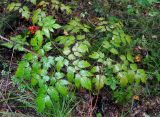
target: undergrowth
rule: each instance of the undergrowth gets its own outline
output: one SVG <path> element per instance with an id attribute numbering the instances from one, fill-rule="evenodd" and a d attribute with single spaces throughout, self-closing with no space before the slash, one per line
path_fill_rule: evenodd
<path id="1" fill-rule="evenodd" d="M 159 51 L 155 52 L 155 49 L 159 49 L 157 45 L 157 38 L 159 38 L 158 33 L 151 30 L 155 25 L 159 23 L 159 18 L 155 17 L 160 13 L 154 8 L 154 4 L 158 1 L 149 1 L 147 2 L 143 1 L 131 2 L 129 1 L 125 2 L 117 1 L 117 10 L 119 7 L 127 12 L 122 12 L 121 16 L 114 17 L 112 9 L 115 7 L 113 3 L 109 1 L 104 1 L 98 2 L 94 0 L 93 5 L 94 12 L 100 15 L 95 25 L 94 25 L 89 22 L 85 22 L 79 17 L 73 17 L 71 13 L 75 10 L 75 5 L 71 6 L 57 0 L 42 1 L 30 0 L 23 2 L 19 1 L 8 3 L 5 12 L 9 13 L 16 12 L 28 24 L 17 34 L 12 36 L 8 39 L 2 36 L 0 37 L 4 41 L 1 45 L 13 50 L 23 52 L 23 56 L 19 62 L 15 73 L 12 77 L 12 80 L 15 86 L 17 86 L 19 90 L 23 92 L 30 91 L 34 97 L 33 102 L 33 107 L 43 116 L 49 117 L 55 115 L 53 116 L 61 117 L 72 116 L 71 112 L 72 112 L 76 98 L 75 95 L 77 90 L 82 90 L 98 95 L 102 89 L 107 88 L 112 92 L 112 96 L 116 103 L 123 104 L 132 100 L 133 95 L 140 95 L 143 86 L 150 85 L 148 81 L 155 83 L 160 81 L 160 73 L 159 69 L 160 65 L 158 59 L 160 55 Z M 63 15 L 72 16 L 66 23 L 59 23 L 56 13 L 61 11 Z M 144 9 L 148 11 L 147 17 L 144 13 Z M 144 21 L 146 17 L 150 18 L 151 20 Z M 2 20 L 1 27 L 3 27 L 4 20 Z M 150 38 L 155 39 L 153 42 Z M 138 27 L 138 31 L 134 29 Z M 148 8 L 149 5 L 153 7 Z M 103 3 L 103 7 L 99 7 L 102 5 Z M 121 3 L 123 7 L 121 8 Z M 155 80 L 149 78 L 151 77 Z"/>

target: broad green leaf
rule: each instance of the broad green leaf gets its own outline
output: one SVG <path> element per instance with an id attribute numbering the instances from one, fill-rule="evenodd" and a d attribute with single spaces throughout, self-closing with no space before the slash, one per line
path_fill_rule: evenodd
<path id="1" fill-rule="evenodd" d="M 83 60 L 78 62 L 78 67 L 81 68 L 86 68 L 90 66 L 90 63 L 86 61 Z"/>
<path id="2" fill-rule="evenodd" d="M 112 46 L 111 45 L 108 41 L 104 41 L 103 43 L 103 47 L 107 49 L 108 49 Z"/>
<path id="3" fill-rule="evenodd" d="M 10 12 L 11 11 L 15 8 L 15 3 L 13 1 L 12 3 L 8 4 L 7 8 Z"/>
<path id="4" fill-rule="evenodd" d="M 90 71 L 85 70 L 81 70 L 80 73 L 81 76 L 84 77 L 89 77 L 93 75 Z"/>
<path id="5" fill-rule="evenodd" d="M 45 103 L 46 107 L 50 108 L 53 107 L 53 104 L 51 100 L 49 95 L 46 95 L 45 98 Z"/>
<path id="6" fill-rule="evenodd" d="M 118 54 L 118 53 L 117 49 L 113 48 L 112 49 L 111 47 L 110 52 L 114 54 Z"/>
<path id="7" fill-rule="evenodd" d="M 24 59 L 28 61 L 32 61 L 37 59 L 37 56 L 36 56 L 31 53 L 28 53 L 24 55 L 23 58 Z"/>
<path id="8" fill-rule="evenodd" d="M 36 100 L 37 106 L 37 111 L 39 112 L 43 112 L 45 108 L 45 99 L 44 95 L 40 95 Z"/>
<path id="9" fill-rule="evenodd" d="M 102 67 L 98 66 L 95 66 L 91 69 L 91 73 L 93 73 L 100 72 L 100 68 Z"/>
<path id="10" fill-rule="evenodd" d="M 57 71 L 60 72 L 61 69 L 64 65 L 64 58 L 60 56 L 61 57 L 56 57 L 55 60 L 57 61 L 56 66 Z"/>
<path id="11" fill-rule="evenodd" d="M 74 55 L 78 57 L 82 57 L 82 54 L 79 52 L 74 52 Z"/>
<path id="12" fill-rule="evenodd" d="M 45 12 L 43 11 L 39 8 L 39 9 L 33 11 L 32 22 L 34 24 L 35 24 L 42 20 L 42 18 L 46 17 L 45 16 Z"/>
<path id="13" fill-rule="evenodd" d="M 16 44 L 14 47 L 14 49 L 20 51 L 24 51 L 25 50 L 23 46 L 24 45 Z"/>
<path id="14" fill-rule="evenodd" d="M 75 86 L 78 88 L 80 88 L 81 80 L 82 75 L 81 77 L 80 74 L 76 74 L 75 76 L 75 80 L 74 83 L 75 81 Z"/>
<path id="15" fill-rule="evenodd" d="M 134 60 L 131 54 L 130 54 L 128 51 L 127 56 L 128 61 L 132 62 L 133 64 Z"/>
<path id="16" fill-rule="evenodd" d="M 127 77 L 130 84 L 132 84 L 135 78 L 135 72 L 132 70 L 128 70 Z"/>
<path id="17" fill-rule="evenodd" d="M 100 75 L 96 75 L 96 78 L 94 80 L 97 91 L 98 90 L 102 89 L 104 87 L 105 77 L 106 76 Z"/>
<path id="18" fill-rule="evenodd" d="M 52 49 L 51 45 L 52 46 L 51 42 L 46 43 L 43 47 L 43 48 L 46 52 L 51 50 Z"/>
<path id="19" fill-rule="evenodd" d="M 42 46 L 43 40 L 43 36 L 41 31 L 39 29 L 35 34 L 35 35 L 31 40 L 31 45 L 36 48 L 34 49 L 37 50 Z"/>
<path id="20" fill-rule="evenodd" d="M 38 84 L 38 79 L 39 81 L 40 77 L 39 75 L 34 73 L 33 75 L 32 73 L 31 85 L 34 86 Z"/>
<path id="21" fill-rule="evenodd" d="M 76 39 L 77 37 L 77 40 L 81 40 L 85 39 L 85 35 L 77 35 Z"/>
<path id="22" fill-rule="evenodd" d="M 62 85 L 58 83 L 56 83 L 56 88 L 61 95 L 63 96 L 67 96 L 68 92 L 68 91 L 67 87 Z"/>
<path id="23" fill-rule="evenodd" d="M 46 75 L 45 76 L 44 75 L 42 79 L 46 82 L 50 80 L 50 77 Z"/>
<path id="24" fill-rule="evenodd" d="M 21 78 L 25 77 L 25 73 L 28 69 L 27 70 L 25 69 L 30 67 L 28 62 L 24 61 L 21 61 L 18 66 L 17 70 L 15 74 L 16 77 Z"/>
<path id="25" fill-rule="evenodd" d="M 62 27 L 58 24 L 55 24 L 52 26 L 54 29 L 58 29 Z"/>
<path id="26" fill-rule="evenodd" d="M 43 28 L 42 30 L 44 34 L 47 38 L 50 38 L 50 33 L 48 28 Z"/>
<path id="27" fill-rule="evenodd" d="M 115 73 L 121 71 L 122 67 L 121 64 L 116 64 L 115 66 L 114 64 L 113 72 Z"/>
<path id="28" fill-rule="evenodd" d="M 68 55 L 72 52 L 71 51 L 69 47 L 64 47 L 63 53 L 66 55 Z"/>
<path id="29" fill-rule="evenodd" d="M 146 83 L 147 79 L 147 76 L 144 70 L 142 69 L 138 69 L 137 72 L 138 77 L 141 79 L 141 82 Z"/>
<path id="30" fill-rule="evenodd" d="M 74 77 L 75 69 L 73 67 L 69 66 L 67 69 L 67 78 L 69 81 L 73 81 Z"/>
<path id="31" fill-rule="evenodd" d="M 128 66 L 126 64 L 122 64 L 121 66 L 122 70 L 127 71 L 128 70 Z"/>
<path id="32" fill-rule="evenodd" d="M 97 52 L 95 52 L 90 55 L 89 56 L 90 58 L 97 59 L 99 58 L 99 53 Z"/>
<path id="33" fill-rule="evenodd" d="M 11 49 L 13 47 L 13 43 L 9 42 L 5 43 L 2 43 L 1 45 Z"/>
<path id="34" fill-rule="evenodd" d="M 23 6 L 23 8 L 19 8 L 21 9 L 18 11 L 22 13 L 22 17 L 26 18 L 27 19 L 31 18 L 30 17 L 30 12 L 28 7 L 27 6 Z"/>
<path id="35" fill-rule="evenodd" d="M 29 1 L 35 5 L 36 5 L 36 1 L 38 0 L 26 0 Z"/>
<path id="36" fill-rule="evenodd" d="M 60 79 L 64 77 L 65 76 L 64 73 L 60 72 L 56 72 L 55 74 L 55 78 L 58 79 Z"/>
<path id="37" fill-rule="evenodd" d="M 52 100 L 57 101 L 59 101 L 59 94 L 55 88 L 51 87 L 49 87 L 47 91 L 47 92 L 50 96 Z"/>
<path id="38" fill-rule="evenodd" d="M 69 60 L 75 60 L 76 58 L 74 54 L 70 54 L 68 57 Z"/>
<path id="39" fill-rule="evenodd" d="M 91 90 L 92 86 L 91 85 L 91 80 L 89 78 L 85 77 L 81 77 L 81 80 L 80 80 L 82 87 L 87 88 L 85 89 Z"/>
<path id="40" fill-rule="evenodd" d="M 59 73 L 61 69 L 64 65 L 64 62 L 60 60 L 59 60 L 56 65 L 56 68 Z"/>
<path id="41" fill-rule="evenodd" d="M 130 64 L 130 68 L 135 71 L 137 70 L 137 65 L 135 64 Z"/>
<path id="42" fill-rule="evenodd" d="M 128 43 L 129 45 L 131 42 L 131 37 L 127 35 L 126 36 L 126 40 Z"/>
<path id="43" fill-rule="evenodd" d="M 128 84 L 127 73 L 123 72 L 119 72 L 117 76 L 120 80 L 120 84 L 123 88 L 124 87 Z"/>
<path id="44" fill-rule="evenodd" d="M 45 53 L 44 49 L 39 49 L 37 53 L 39 54 L 37 55 L 44 56 L 45 54 Z"/>
<path id="45" fill-rule="evenodd" d="M 116 86 L 118 83 L 119 82 L 115 79 L 117 78 L 111 77 L 105 79 L 105 84 L 109 86 L 110 86 L 110 88 L 114 91 L 115 90 L 117 86 Z"/>
<path id="46" fill-rule="evenodd" d="M 126 61 L 126 57 L 124 55 L 120 55 L 120 59 L 123 61 Z"/>
<path id="47" fill-rule="evenodd" d="M 82 52 L 83 53 L 88 52 L 88 46 L 82 43 L 82 44 L 79 45 L 77 49 L 79 51 L 77 52 Z"/>
<path id="48" fill-rule="evenodd" d="M 32 69 L 33 73 L 37 73 L 38 74 L 39 73 L 41 68 L 41 64 L 38 62 L 34 62 L 32 65 Z"/>

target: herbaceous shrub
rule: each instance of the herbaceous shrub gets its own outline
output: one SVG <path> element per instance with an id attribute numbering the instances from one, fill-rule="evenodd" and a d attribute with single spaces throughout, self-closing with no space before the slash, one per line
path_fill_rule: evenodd
<path id="1" fill-rule="evenodd" d="M 146 83 L 146 75 L 144 69 L 139 69 L 134 61 L 132 54 L 132 50 L 130 49 L 132 42 L 132 38 L 123 31 L 123 24 L 119 21 L 107 21 L 103 18 L 99 18 L 99 20 L 95 28 L 87 24 L 81 22 L 80 18 L 74 18 L 70 20 L 67 24 L 62 26 L 57 23 L 56 19 L 46 14 L 45 9 L 36 8 L 31 14 L 29 7 L 25 6 L 21 7 L 20 3 L 10 3 L 8 7 L 9 10 L 16 10 L 17 7 L 22 16 L 27 19 L 31 19 L 33 26 L 28 27 L 28 31 L 24 34 L 15 36 L 10 38 L 11 42 L 3 43 L 3 45 L 17 50 L 26 52 L 19 63 L 16 72 L 12 79 L 14 83 L 18 85 L 21 90 L 25 90 L 32 89 L 36 92 L 36 98 L 37 110 L 42 113 L 45 109 L 52 108 L 55 102 L 59 101 L 63 97 L 68 95 L 68 93 L 72 92 L 72 89 L 78 88 L 83 88 L 91 92 L 98 92 L 105 87 L 109 87 L 113 92 L 115 99 L 120 102 L 124 99 L 129 98 L 133 94 L 131 89 L 142 83 Z M 56 37 L 53 37 L 52 34 L 56 29 L 61 30 L 65 33 Z M 95 31 L 100 36 L 95 38 L 94 41 L 90 38 L 94 37 Z M 36 1 L 29 1 L 35 4 L 36 4 Z M 126 88 L 128 92 L 124 92 Z M 31 48 L 26 50 L 26 47 Z M 13 4 L 17 6 L 13 7 Z"/>

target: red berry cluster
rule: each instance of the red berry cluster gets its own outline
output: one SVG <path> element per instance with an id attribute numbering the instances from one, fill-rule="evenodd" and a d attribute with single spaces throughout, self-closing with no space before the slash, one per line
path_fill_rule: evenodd
<path id="1" fill-rule="evenodd" d="M 39 28 L 38 26 L 29 26 L 28 29 L 31 34 L 35 34 L 36 31 L 40 29 Z"/>

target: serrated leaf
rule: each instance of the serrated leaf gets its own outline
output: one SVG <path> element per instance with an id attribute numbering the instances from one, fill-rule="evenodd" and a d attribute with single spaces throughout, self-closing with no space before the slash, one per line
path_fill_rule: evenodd
<path id="1" fill-rule="evenodd" d="M 65 76 L 64 73 L 60 72 L 56 72 L 55 74 L 55 78 L 58 79 L 60 79 L 64 77 Z"/>
<path id="2" fill-rule="evenodd" d="M 94 80 L 97 91 L 98 90 L 102 89 L 104 86 L 105 76 L 100 75 L 96 75 L 96 78 Z"/>
<path id="3" fill-rule="evenodd" d="M 121 87 L 125 87 L 128 83 L 127 74 L 124 72 L 119 72 L 117 77 L 120 79 L 120 83 Z"/>
<path id="4" fill-rule="evenodd" d="M 2 43 L 1 45 L 11 49 L 13 47 L 13 43 L 9 42 L 5 43 Z"/>
<path id="5" fill-rule="evenodd" d="M 36 1 L 38 0 L 26 0 L 29 1 L 35 5 L 36 5 Z"/>
<path id="6" fill-rule="evenodd" d="M 141 79 L 141 82 L 146 83 L 147 79 L 147 76 L 144 70 L 142 69 L 138 69 L 137 72 L 138 77 Z"/>
<path id="7" fill-rule="evenodd" d="M 77 35 L 77 40 L 81 40 L 85 39 L 85 35 Z"/>
<path id="8" fill-rule="evenodd" d="M 132 62 L 133 64 L 134 60 L 131 54 L 129 53 L 127 53 L 127 57 L 128 61 Z"/>
<path id="9" fill-rule="evenodd" d="M 97 52 L 95 52 L 90 55 L 89 56 L 90 58 L 97 59 L 99 58 L 99 53 Z"/>
<path id="10" fill-rule="evenodd" d="M 26 18 L 27 19 L 31 18 L 30 17 L 30 12 L 28 7 L 27 6 L 23 6 L 23 8 L 22 8 L 18 11 L 22 13 L 22 17 Z"/>
<path id="11" fill-rule="evenodd" d="M 39 112 L 43 112 L 45 108 L 45 99 L 44 95 L 40 95 L 36 100 L 37 106 L 37 111 Z"/>
<path id="12" fill-rule="evenodd" d="M 81 70 L 80 73 L 81 76 L 84 77 L 89 77 L 93 75 L 90 71 L 85 70 Z"/>
<path id="13" fill-rule="evenodd" d="M 39 81 L 40 77 L 38 74 L 32 74 L 31 85 L 34 86 L 38 84 L 38 79 Z"/>
<path id="14" fill-rule="evenodd" d="M 55 88 L 51 87 L 49 87 L 47 91 L 47 92 L 50 96 L 52 100 L 53 99 L 55 101 L 59 101 L 59 94 Z"/>
<path id="15" fill-rule="evenodd" d="M 69 81 L 73 81 L 74 77 L 75 69 L 73 67 L 69 66 L 67 69 L 67 78 Z"/>
<path id="16" fill-rule="evenodd" d="M 25 77 L 25 73 L 27 70 L 30 70 L 29 63 L 25 61 L 22 61 L 19 64 L 16 72 L 15 75 L 16 77 L 21 78 Z M 29 68 L 29 69 L 28 68 Z M 27 69 L 27 70 L 26 69 Z"/>
<path id="17" fill-rule="evenodd" d="M 43 49 L 47 52 L 51 50 L 52 49 L 51 45 L 52 46 L 51 42 L 46 43 L 43 47 Z"/>
<path id="18" fill-rule="evenodd" d="M 108 41 L 104 41 L 103 43 L 103 47 L 107 49 L 108 49 L 112 46 L 111 45 Z"/>
<path id="19" fill-rule="evenodd" d="M 81 81 L 81 77 L 80 74 L 76 74 L 75 77 L 75 81 L 74 79 L 75 85 L 78 89 L 79 88 L 80 88 Z"/>
<path id="20" fill-rule="evenodd" d="M 50 33 L 48 28 L 43 28 L 42 30 L 44 34 L 47 38 L 50 38 Z"/>
<path id="21" fill-rule="evenodd" d="M 68 92 L 68 91 L 67 87 L 62 85 L 58 83 L 56 83 L 56 88 L 61 95 L 63 96 L 67 96 Z"/>
<path id="22" fill-rule="evenodd" d="M 51 100 L 49 95 L 46 95 L 45 98 L 45 103 L 46 107 L 50 108 L 53 107 L 53 104 Z"/>
<path id="23" fill-rule="evenodd" d="M 113 71 L 114 73 L 118 72 L 122 70 L 122 68 L 121 64 L 118 64 L 114 65 Z"/>
<path id="24" fill-rule="evenodd" d="M 128 70 L 127 77 L 130 84 L 132 84 L 135 78 L 135 72 L 132 70 Z"/>
<path id="25" fill-rule="evenodd" d="M 78 67 L 81 68 L 86 68 L 90 66 L 90 63 L 86 61 L 83 60 L 78 62 Z"/>
<path id="26" fill-rule="evenodd" d="M 79 51 L 77 52 L 82 52 L 83 53 L 88 52 L 88 46 L 84 44 L 80 44 L 77 49 Z"/>
<path id="27" fill-rule="evenodd" d="M 54 29 L 58 29 L 62 27 L 58 24 L 55 24 L 52 26 Z"/>
<path id="28" fill-rule="evenodd" d="M 123 61 L 126 61 L 126 57 L 124 55 L 120 55 L 120 59 Z"/>
<path id="29" fill-rule="evenodd" d="M 114 54 L 118 54 L 118 53 L 117 49 L 113 48 L 112 49 L 111 47 L 110 52 Z"/>
<path id="30" fill-rule="evenodd" d="M 135 71 L 137 70 L 137 65 L 135 64 L 130 64 L 130 68 Z"/>
<path id="31" fill-rule="evenodd" d="M 80 80 L 82 87 L 87 88 L 85 89 L 91 90 L 91 80 L 89 78 L 85 77 L 81 77 L 81 80 Z"/>
<path id="32" fill-rule="evenodd" d="M 65 55 L 69 55 L 71 52 L 71 51 L 69 47 L 65 47 L 63 51 L 63 52 Z"/>

